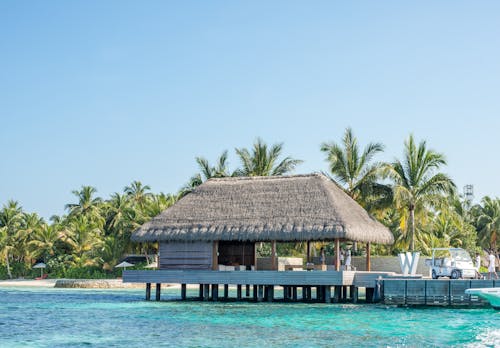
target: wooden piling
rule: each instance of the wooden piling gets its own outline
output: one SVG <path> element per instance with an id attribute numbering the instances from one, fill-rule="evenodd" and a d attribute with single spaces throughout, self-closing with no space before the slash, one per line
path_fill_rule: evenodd
<path id="1" fill-rule="evenodd" d="M 181 284 L 181 298 L 182 300 L 186 300 L 186 292 L 187 288 L 186 284 Z"/>
<path id="2" fill-rule="evenodd" d="M 146 283 L 146 293 L 145 298 L 148 302 L 150 300 L 151 296 L 151 283 Z"/>
<path id="3" fill-rule="evenodd" d="M 218 301 L 218 292 L 219 284 L 212 284 L 212 301 Z"/>
<path id="4" fill-rule="evenodd" d="M 224 299 L 227 300 L 229 296 L 229 286 L 228 284 L 224 284 Z"/>
<path id="5" fill-rule="evenodd" d="M 242 285 L 237 285 L 237 300 L 241 300 L 242 298 Z"/>
<path id="6" fill-rule="evenodd" d="M 156 283 L 156 301 L 160 301 L 161 295 L 161 283 Z"/>

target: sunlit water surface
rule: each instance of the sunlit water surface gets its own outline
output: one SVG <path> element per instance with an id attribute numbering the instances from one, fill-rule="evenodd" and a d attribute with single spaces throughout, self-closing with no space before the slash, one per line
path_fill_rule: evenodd
<path id="1" fill-rule="evenodd" d="M 143 290 L 106 290 L 11 288 L 0 288 L 0 347 L 226 347 L 300 347 L 373 346 L 377 347 L 432 346 L 500 347 L 500 312 L 492 309 L 402 308 L 380 305 L 355 305 L 284 303 L 213 302 L 179 301 L 145 302 Z M 179 297 L 180 289 L 163 289 L 161 298 L 171 300 Z"/>

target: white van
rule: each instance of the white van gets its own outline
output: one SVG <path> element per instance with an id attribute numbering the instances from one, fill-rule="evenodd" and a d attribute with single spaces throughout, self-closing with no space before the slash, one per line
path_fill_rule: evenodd
<path id="1" fill-rule="evenodd" d="M 448 277 L 452 279 L 467 278 L 476 278 L 476 270 L 469 254 L 466 250 L 459 248 L 432 248 L 432 259 L 426 259 L 425 262 L 431 269 L 431 274 L 433 279 L 437 279 L 440 277 Z"/>

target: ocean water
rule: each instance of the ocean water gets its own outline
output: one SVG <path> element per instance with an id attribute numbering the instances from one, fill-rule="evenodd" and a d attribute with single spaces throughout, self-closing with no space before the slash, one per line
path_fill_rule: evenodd
<path id="1" fill-rule="evenodd" d="M 500 312 L 493 309 L 403 308 L 381 305 L 274 303 L 174 301 L 144 301 L 144 290 L 112 290 L 9 288 L 0 288 L 0 347 L 339 347 L 343 346 L 384 347 L 430 347 L 458 346 L 467 347 L 500 347 Z M 179 298 L 180 289 L 162 289 L 162 296 L 165 300 Z"/>

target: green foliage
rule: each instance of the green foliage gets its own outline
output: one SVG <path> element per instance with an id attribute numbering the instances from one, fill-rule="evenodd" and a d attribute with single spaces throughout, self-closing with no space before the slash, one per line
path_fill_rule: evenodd
<path id="1" fill-rule="evenodd" d="M 302 161 L 282 156 L 283 144 L 268 145 L 258 138 L 251 149 L 237 148 L 236 153 L 242 165 L 231 173 L 228 168 L 228 152 L 224 151 L 213 166 L 203 157 L 195 158 L 200 170 L 178 194 L 153 194 L 149 186 L 136 181 L 125 187 L 122 193 L 114 193 L 106 200 L 97 196 L 97 190 L 89 185 L 73 192 L 77 201 L 66 205 L 68 215 L 50 217 L 50 222 L 46 222 L 35 213 L 25 212 L 17 201 L 9 201 L 0 208 L 0 278 L 37 277 L 41 272 L 31 268 L 37 262 L 44 261 L 48 266 L 45 271 L 50 277 L 83 278 L 102 278 L 119 276 L 123 271 L 113 268 L 127 254 L 155 253 L 156 244 L 134 244 L 129 240 L 132 232 L 208 179 L 241 175 L 281 175 L 289 173 Z M 391 255 L 414 248 L 426 253 L 433 247 L 461 247 L 473 253 L 486 249 L 497 248 L 497 241 L 500 236 L 500 201 L 486 196 L 479 205 L 472 206 L 454 193 L 454 185 L 450 178 L 438 172 L 445 163 L 444 156 L 427 148 L 426 143 L 416 144 L 411 135 L 406 143 L 403 160 L 387 164 L 374 162 L 374 158 L 384 150 L 380 143 L 369 143 L 362 151 L 349 127 L 340 143 L 323 143 L 321 149 L 326 155 L 332 180 L 337 180 L 347 193 L 392 231 L 395 237 L 394 245 L 372 245 L 372 254 Z M 306 254 L 306 242 L 277 243 L 277 253 L 281 256 L 302 256 Z M 323 246 L 329 256 L 334 254 L 334 245 L 331 241 L 311 244 L 312 254 Z M 271 243 L 259 243 L 256 251 L 259 256 L 271 256 Z M 364 245 L 359 245 L 358 254 L 363 252 Z M 385 177 L 380 176 L 383 167 Z M 146 264 L 134 267 L 139 269 Z"/>

